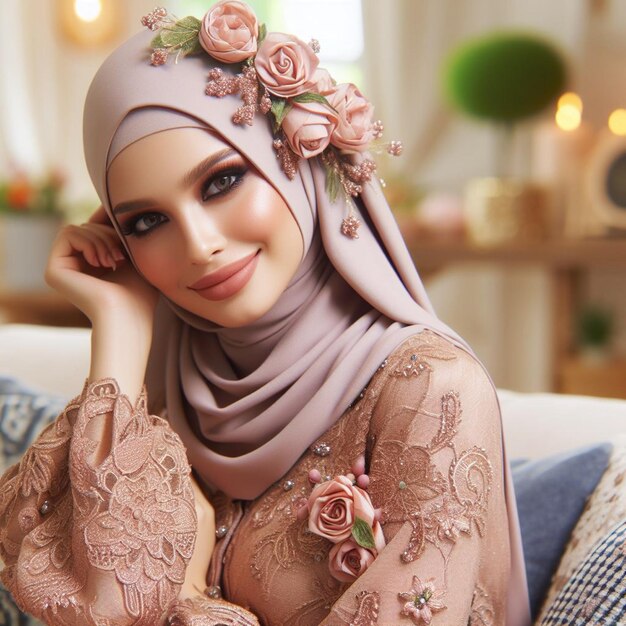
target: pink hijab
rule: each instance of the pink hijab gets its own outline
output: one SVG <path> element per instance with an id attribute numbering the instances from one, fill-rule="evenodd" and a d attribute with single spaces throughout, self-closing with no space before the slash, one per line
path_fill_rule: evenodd
<path id="1" fill-rule="evenodd" d="M 342 415 L 385 358 L 405 339 L 427 327 L 467 349 L 466 344 L 436 317 L 378 183 L 368 184 L 354 209 L 362 223 L 358 239 L 350 239 L 339 232 L 346 210 L 341 198 L 332 204 L 325 191 L 325 172 L 316 159 L 300 161 L 299 173 L 291 182 L 282 171 L 273 150 L 269 119 L 259 113 L 252 126 L 236 126 L 230 118 L 237 105 L 236 97 L 213 98 L 204 94 L 206 74 L 217 63 L 205 54 L 188 58 L 155 68 L 148 63 L 149 30 L 131 38 L 107 59 L 94 78 L 87 96 L 84 119 L 85 154 L 90 175 L 106 210 L 112 218 L 106 180 L 107 168 L 118 153 L 138 139 L 171 128 L 192 127 L 213 129 L 248 159 L 282 195 L 295 216 L 304 240 L 304 258 L 296 275 L 275 306 L 254 324 L 242 328 L 226 329 L 183 310 L 169 301 L 159 308 L 154 350 L 147 377 L 148 394 L 164 389 L 168 418 L 185 443 L 192 466 L 207 484 L 236 498 L 253 499 L 279 479 L 297 460 L 304 450 Z"/>
<path id="2" fill-rule="evenodd" d="M 304 259 L 289 286 L 271 310 L 250 326 L 228 329 L 193 315 L 163 298 L 158 308 L 153 345 L 146 381 L 150 398 L 164 397 L 168 419 L 185 444 L 191 465 L 206 484 L 238 499 L 254 499 L 283 476 L 309 446 L 338 420 L 387 356 L 408 337 L 429 328 L 471 353 L 464 341 L 436 317 L 380 187 L 376 181 L 366 185 L 354 208 L 361 223 L 358 239 L 350 239 L 339 232 L 346 210 L 341 199 L 332 204 L 325 190 L 325 172 L 316 159 L 301 160 L 297 177 L 290 181 L 280 168 L 273 149 L 269 119 L 258 113 L 252 127 L 235 125 L 230 119 L 238 104 L 236 97 L 213 98 L 204 94 L 205 82 L 209 69 L 219 64 L 207 55 L 190 56 L 177 63 L 154 67 L 148 63 L 151 31 L 137 34 L 111 54 L 95 76 L 87 96 L 84 117 L 84 144 L 87 166 L 95 188 L 114 225 L 107 189 L 107 168 L 115 157 L 127 146 L 145 136 L 173 128 L 190 127 L 216 132 L 250 161 L 282 195 L 298 223 L 304 242 Z M 523 559 L 513 491 L 507 475 L 513 571 L 510 589 L 509 624 L 528 624 Z"/>

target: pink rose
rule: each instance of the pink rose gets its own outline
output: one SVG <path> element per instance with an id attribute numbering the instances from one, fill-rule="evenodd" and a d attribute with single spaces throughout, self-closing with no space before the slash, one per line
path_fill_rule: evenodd
<path id="1" fill-rule="evenodd" d="M 372 527 L 375 520 L 375 511 L 368 494 L 362 489 L 352 484 L 351 480 L 344 476 L 337 476 L 332 480 L 316 485 L 311 494 L 308 501 L 309 515 L 309 531 L 328 539 L 334 543 L 338 543 L 351 537 L 352 527 L 357 516 Z"/>
<path id="2" fill-rule="evenodd" d="M 237 0 L 223 0 L 214 5 L 207 13 L 203 19 L 199 34 L 199 41 L 206 52 L 216 59 L 225 63 L 234 63 L 246 60 L 254 55 L 257 50 L 258 24 L 256 16 L 250 7 L 246 4 Z"/>
<path id="3" fill-rule="evenodd" d="M 293 151 L 300 156 L 306 159 L 313 157 L 323 151 L 329 144 L 331 135 L 338 123 L 338 119 L 335 113 L 322 103 L 318 102 L 300 103 L 294 102 L 293 108 L 288 113 L 282 123 L 282 128 Z"/>
<path id="4" fill-rule="evenodd" d="M 325 96 L 333 91 L 335 87 L 335 84 L 330 74 L 327 70 L 322 68 L 318 68 L 315 73 L 313 77 L 314 85 L 314 91 L 320 94 Z"/>
<path id="5" fill-rule="evenodd" d="M 367 149 L 368 145 L 374 137 L 373 113 L 374 109 L 370 102 L 364 97 L 356 86 L 352 84 L 341 84 L 336 86 L 330 94 L 326 95 L 329 102 L 339 115 L 339 123 L 331 138 L 331 143 L 341 150 L 349 152 L 361 152 Z"/>
<path id="6" fill-rule="evenodd" d="M 315 84 L 313 78 L 319 62 L 318 58 L 309 45 L 294 36 L 281 33 L 269 33 L 259 47 L 255 60 L 255 66 L 259 79 L 271 93 L 279 97 L 290 98 L 312 90 Z"/>
<path id="7" fill-rule="evenodd" d="M 377 521 L 374 525 L 373 532 L 376 545 L 375 549 L 364 548 L 357 543 L 353 537 L 346 540 L 333 546 L 329 554 L 329 569 L 332 576 L 336 579 L 342 582 L 352 582 L 362 574 L 368 568 L 385 545 L 384 536 L 380 525 Z"/>

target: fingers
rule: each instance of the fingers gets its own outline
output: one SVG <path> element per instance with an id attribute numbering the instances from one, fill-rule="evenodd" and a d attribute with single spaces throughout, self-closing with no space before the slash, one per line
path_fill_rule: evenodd
<path id="1" fill-rule="evenodd" d="M 116 268 L 116 263 L 125 259 L 119 244 L 119 240 L 111 228 L 98 224 L 87 224 L 80 226 L 70 225 L 64 230 L 62 246 L 56 253 L 60 256 L 66 257 L 73 256 L 77 252 L 81 253 L 87 262 L 94 267 L 107 267 Z"/>

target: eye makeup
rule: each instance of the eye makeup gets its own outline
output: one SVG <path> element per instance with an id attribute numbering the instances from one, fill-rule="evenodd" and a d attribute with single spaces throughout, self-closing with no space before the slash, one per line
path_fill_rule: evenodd
<path id="1" fill-rule="evenodd" d="M 198 194 L 200 202 L 207 203 L 227 195 L 242 184 L 249 169 L 246 162 L 237 154 L 235 157 L 221 162 L 214 166 L 211 171 L 199 186 Z M 169 220 L 162 212 L 152 209 L 148 209 L 119 221 L 121 231 L 124 236 L 141 237 L 145 236 Z"/>

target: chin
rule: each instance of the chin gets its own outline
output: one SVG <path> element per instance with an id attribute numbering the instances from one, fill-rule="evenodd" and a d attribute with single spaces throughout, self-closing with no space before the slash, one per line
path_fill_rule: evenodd
<path id="1" fill-rule="evenodd" d="M 256 302 L 251 305 L 244 303 L 239 304 L 234 302 L 224 306 L 222 310 L 216 312 L 215 310 L 209 311 L 201 309 L 194 311 L 197 315 L 226 328 L 238 328 L 247 326 L 253 324 L 270 310 L 274 303 L 262 303 Z"/>

